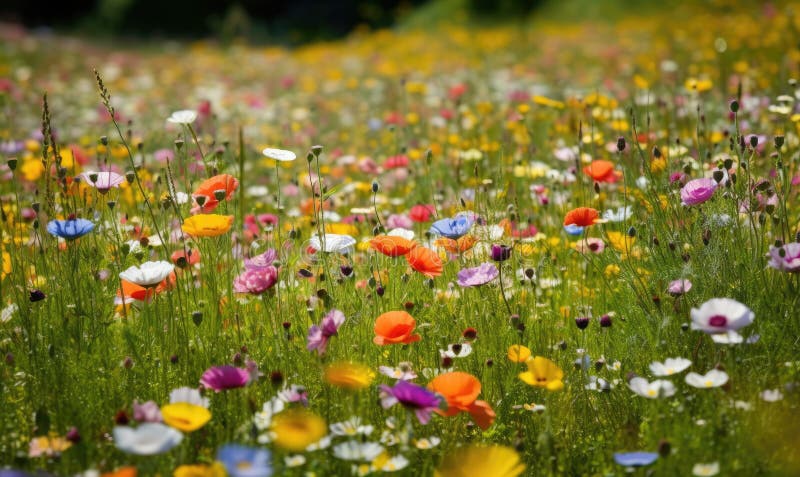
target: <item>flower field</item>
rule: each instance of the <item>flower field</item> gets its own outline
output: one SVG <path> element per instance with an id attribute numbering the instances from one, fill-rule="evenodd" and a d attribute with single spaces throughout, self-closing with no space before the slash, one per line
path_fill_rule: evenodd
<path id="1" fill-rule="evenodd" d="M 106 44 L 0 26 L 0 190 L 2 254 L 0 342 L 0 475 L 160 476 L 283 476 L 414 475 L 502 477 L 548 475 L 797 475 L 800 468 L 800 311 L 800 17 L 788 2 L 743 7 L 717 1 L 710 7 L 685 7 L 657 16 L 644 13 L 609 23 L 534 21 L 514 26 L 361 32 L 342 40 L 287 49 L 210 42 Z"/>

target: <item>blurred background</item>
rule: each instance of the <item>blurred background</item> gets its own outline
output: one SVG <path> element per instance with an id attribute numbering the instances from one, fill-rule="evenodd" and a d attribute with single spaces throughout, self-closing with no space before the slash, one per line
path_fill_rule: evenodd
<path id="1" fill-rule="evenodd" d="M 150 38 L 154 40 L 175 39 L 215 38 L 221 41 L 239 39 L 251 42 L 293 45 L 314 41 L 336 39 L 355 31 L 385 28 L 432 28 L 443 22 L 458 22 L 476 24 L 519 22 L 536 15 L 569 19 L 610 19 L 617 16 L 644 10 L 665 9 L 687 3 L 670 0 L 656 2 L 645 0 L 421 0 L 295 0 L 291 1 L 253 0 L 80 0 L 42 4 L 28 0 L 3 0 L 0 4 L 0 22 L 17 24 L 42 32 L 55 31 L 62 33 L 96 36 L 128 37 L 135 39 Z M 732 8 L 741 3 L 729 0 L 708 0 L 700 2 L 691 2 L 714 8 Z"/>

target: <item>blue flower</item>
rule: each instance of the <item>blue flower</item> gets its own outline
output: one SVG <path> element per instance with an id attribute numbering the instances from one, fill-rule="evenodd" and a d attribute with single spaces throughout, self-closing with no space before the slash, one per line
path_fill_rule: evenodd
<path id="1" fill-rule="evenodd" d="M 228 444 L 219 449 L 217 455 L 217 460 L 223 463 L 230 477 L 270 477 L 273 472 L 271 461 L 271 455 L 269 450 L 232 444 Z"/>
<path id="2" fill-rule="evenodd" d="M 637 452 L 618 453 L 614 453 L 614 459 L 617 464 L 629 467 L 637 467 L 650 465 L 656 461 L 658 457 L 658 453 L 653 452 L 649 452 L 635 451 Z"/>
<path id="3" fill-rule="evenodd" d="M 447 218 L 436 221 L 431 226 L 430 233 L 440 235 L 455 240 L 466 234 L 474 223 L 474 218 L 470 215 L 460 214 L 453 218 Z"/>
<path id="4" fill-rule="evenodd" d="M 574 224 L 571 224 L 564 226 L 564 229 L 567 234 L 574 236 L 578 236 L 583 234 L 584 228 L 584 227 Z"/>
<path id="5" fill-rule="evenodd" d="M 47 225 L 47 231 L 52 235 L 63 238 L 67 240 L 73 240 L 82 236 L 94 230 L 95 224 L 87 219 L 70 219 L 68 220 L 52 220 Z"/>

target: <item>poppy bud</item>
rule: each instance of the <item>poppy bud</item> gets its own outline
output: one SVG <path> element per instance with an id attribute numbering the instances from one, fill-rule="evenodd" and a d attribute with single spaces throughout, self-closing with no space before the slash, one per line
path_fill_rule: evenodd
<path id="1" fill-rule="evenodd" d="M 76 427 L 71 427 L 66 434 L 65 437 L 69 442 L 76 443 L 80 441 L 81 439 L 80 433 Z"/>
<path id="2" fill-rule="evenodd" d="M 8 352 L 5 357 L 5 360 L 6 364 L 11 365 L 13 365 L 15 361 L 14 353 Z"/>
<path id="3" fill-rule="evenodd" d="M 274 385 L 280 385 L 283 381 L 283 374 L 279 371 L 272 371 L 270 374 L 270 382 Z"/>
<path id="4" fill-rule="evenodd" d="M 377 193 L 379 190 L 379 185 L 377 181 L 373 181 L 371 185 L 371 189 L 373 193 Z"/>
<path id="5" fill-rule="evenodd" d="M 10 170 L 13 171 L 16 169 L 18 161 L 17 158 L 13 157 L 15 158 L 9 158 L 7 162 L 7 164 Z"/>
<path id="6" fill-rule="evenodd" d="M 612 325 L 612 319 L 610 315 L 606 314 L 605 314 L 600 317 L 599 322 L 601 327 L 611 327 Z"/>
<path id="7" fill-rule="evenodd" d="M 783 146 L 784 142 L 784 136 L 780 135 L 774 137 L 774 144 L 776 149 L 780 149 Z"/>
<path id="8" fill-rule="evenodd" d="M 732 100 L 729 105 L 730 109 L 731 112 L 736 113 L 738 112 L 740 106 L 738 101 L 736 100 Z"/>
<path id="9" fill-rule="evenodd" d="M 108 137 L 104 135 L 99 138 L 99 141 L 103 146 L 107 146 L 108 144 Z"/>
<path id="10" fill-rule="evenodd" d="M 654 146 L 653 149 L 653 153 L 652 153 L 654 158 L 659 159 L 662 157 L 662 154 L 660 150 L 657 146 Z"/>
<path id="11" fill-rule="evenodd" d="M 376 294 L 380 297 L 384 296 L 385 292 L 385 290 L 383 286 L 382 285 L 378 285 L 376 288 Z"/>
<path id="12" fill-rule="evenodd" d="M 133 359 L 129 356 L 126 356 L 122 363 L 124 368 L 126 369 L 130 369 L 133 367 L 134 363 Z"/>
<path id="13" fill-rule="evenodd" d="M 588 317 L 576 317 L 575 320 L 576 325 L 579 329 L 583 330 L 587 328 L 589 324 L 590 320 Z"/>
<path id="14" fill-rule="evenodd" d="M 749 142 L 751 147 L 755 149 L 757 147 L 758 143 L 758 137 L 755 135 L 751 135 L 750 138 Z"/>
<path id="15" fill-rule="evenodd" d="M 33 202 L 31 205 L 32 209 L 37 213 L 39 212 L 40 208 L 40 203 L 38 202 Z"/>
<path id="16" fill-rule="evenodd" d="M 636 237 L 637 232 L 634 226 L 632 226 L 628 229 L 627 234 L 628 236 L 634 238 L 632 237 Z"/>
<path id="17" fill-rule="evenodd" d="M 179 360 L 179 359 L 178 355 L 172 354 L 169 359 L 172 364 L 177 364 Z"/>
<path id="18" fill-rule="evenodd" d="M 323 146 L 321 145 L 315 145 L 311 147 L 311 151 L 314 155 L 318 157 L 321 153 L 323 149 Z"/>
<path id="19" fill-rule="evenodd" d="M 194 311 L 192 314 L 192 320 L 196 326 L 198 326 L 202 323 L 203 319 L 203 313 L 200 311 Z"/>
<path id="20" fill-rule="evenodd" d="M 665 458 L 669 456 L 671 452 L 671 444 L 666 440 L 663 439 L 659 442 L 658 447 L 658 451 L 661 456 Z"/>
<path id="21" fill-rule="evenodd" d="M 626 148 L 626 141 L 624 137 L 620 136 L 617 140 L 617 149 L 620 153 L 621 152 Z"/>
<path id="22" fill-rule="evenodd" d="M 134 181 L 136 177 L 136 176 L 134 171 L 127 171 L 125 175 L 126 179 L 129 184 L 132 184 Z"/>
<path id="23" fill-rule="evenodd" d="M 30 290 L 29 297 L 30 302 L 37 302 L 45 299 L 45 295 L 43 291 L 36 289 Z"/>

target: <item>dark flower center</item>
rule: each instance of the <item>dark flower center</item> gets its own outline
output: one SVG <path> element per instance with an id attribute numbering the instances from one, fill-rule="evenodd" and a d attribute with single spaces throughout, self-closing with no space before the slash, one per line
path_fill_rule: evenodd
<path id="1" fill-rule="evenodd" d="M 728 318 L 722 315 L 715 315 L 710 317 L 708 322 L 710 326 L 719 327 L 723 327 L 727 324 Z"/>

